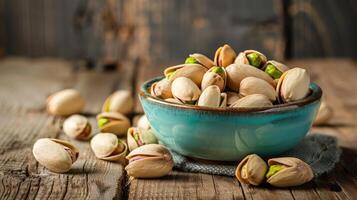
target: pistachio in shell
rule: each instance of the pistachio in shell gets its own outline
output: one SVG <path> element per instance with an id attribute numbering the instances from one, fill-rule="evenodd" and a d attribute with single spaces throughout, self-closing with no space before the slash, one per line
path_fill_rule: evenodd
<path id="1" fill-rule="evenodd" d="M 172 169 L 174 164 L 171 154 L 168 149 L 162 145 L 158 144 L 147 144 L 149 145 L 144 145 L 135 149 L 128 154 L 126 158 L 129 160 L 129 164 L 125 168 L 128 175 L 137 178 L 155 178 L 164 176 L 168 174 Z"/>
<path id="2" fill-rule="evenodd" d="M 216 66 L 226 67 L 234 62 L 234 61 L 236 57 L 236 52 L 228 45 L 226 44 L 221 47 L 218 48 L 215 53 L 214 62 Z"/>
<path id="3" fill-rule="evenodd" d="M 144 129 L 146 130 L 151 129 L 151 126 L 145 114 L 143 115 L 139 118 L 139 119 L 137 123 L 138 128 Z"/>
<path id="4" fill-rule="evenodd" d="M 102 112 L 118 112 L 123 114 L 127 114 L 131 112 L 133 108 L 134 104 L 134 101 L 130 91 L 126 90 L 118 90 L 108 97 L 105 101 L 102 108 Z"/>
<path id="5" fill-rule="evenodd" d="M 78 113 L 82 111 L 84 107 L 85 103 L 85 101 L 78 91 L 74 89 L 66 89 L 55 93 L 48 97 L 47 102 L 47 110 L 50 114 L 62 116 L 67 116 L 69 115 Z"/>
<path id="6" fill-rule="evenodd" d="M 225 70 L 226 69 L 222 67 L 214 66 L 204 74 L 201 85 L 201 89 L 203 90 L 212 85 L 217 85 L 221 91 L 224 91 L 226 83 L 227 75 Z"/>
<path id="7" fill-rule="evenodd" d="M 152 129 L 142 129 L 140 128 L 132 127 L 128 129 L 127 138 L 128 146 L 130 151 L 131 151 L 141 146 L 149 144 L 157 144 L 158 142 L 157 138 L 156 138 Z"/>
<path id="8" fill-rule="evenodd" d="M 220 106 L 218 106 L 222 108 L 227 107 L 227 94 L 225 93 L 221 93 L 220 97 L 221 96 Z"/>
<path id="9" fill-rule="evenodd" d="M 63 140 L 48 138 L 41 138 L 34 143 L 33 150 L 33 154 L 36 160 L 42 165 L 48 169 L 53 172 L 59 173 L 63 173 L 69 171 L 72 165 L 77 159 L 79 155 L 79 151 L 75 146 L 68 142 Z"/>
<path id="10" fill-rule="evenodd" d="M 301 68 L 296 67 L 285 72 L 280 78 L 278 82 L 278 84 L 276 88 L 277 93 L 281 102 L 290 102 L 302 99 L 306 97 L 309 93 L 309 90 L 310 78 L 306 70 Z"/>
<path id="11" fill-rule="evenodd" d="M 75 114 L 66 119 L 63 124 L 63 130 L 65 134 L 72 138 L 82 140 L 88 140 L 91 134 L 91 126 L 87 118 L 81 115 L 79 115 Z"/>
<path id="12" fill-rule="evenodd" d="M 221 103 L 221 93 L 220 88 L 216 85 L 213 85 L 209 86 L 205 89 L 203 91 L 198 100 L 197 106 L 215 107 L 220 107 Z"/>
<path id="13" fill-rule="evenodd" d="M 117 138 L 117 136 L 111 133 L 100 133 L 95 135 L 92 139 L 90 143 L 91 148 L 96 157 L 103 160 L 124 162 L 126 154 L 127 154 L 128 148 L 125 142 Z"/>
<path id="14" fill-rule="evenodd" d="M 270 184 L 277 187 L 285 187 L 296 186 L 301 185 L 312 180 L 314 176 L 311 168 L 308 164 L 301 160 L 297 158 L 291 157 L 283 157 L 279 158 L 273 158 L 268 160 L 269 169 L 266 175 L 267 181 Z"/>
<path id="15" fill-rule="evenodd" d="M 247 156 L 239 163 L 237 169 L 236 167 L 235 175 L 240 182 L 257 186 L 261 184 L 264 180 L 265 179 L 265 175 L 268 169 L 268 167 L 264 160 L 256 154 L 252 154 Z"/>
<path id="16" fill-rule="evenodd" d="M 180 64 L 182 65 L 178 65 L 167 68 L 164 71 L 165 76 L 169 81 L 173 81 L 178 78 L 181 77 L 185 77 L 192 80 L 197 86 L 200 86 L 204 75 L 207 70 L 208 69 L 199 64 Z"/>
<path id="17" fill-rule="evenodd" d="M 274 79 L 279 79 L 284 72 L 290 69 L 285 65 L 281 63 L 274 60 L 270 60 L 269 62 L 268 60 L 264 67 L 264 71 L 268 74 Z"/>
<path id="18" fill-rule="evenodd" d="M 274 87 L 275 87 L 275 83 L 273 79 L 267 74 L 263 71 L 252 66 L 244 64 L 231 64 L 226 68 L 227 76 L 227 87 L 233 91 L 238 92 L 239 92 L 240 83 L 244 78 L 249 77 L 254 77 L 262 79 L 266 81 Z"/>
<path id="19" fill-rule="evenodd" d="M 192 80 L 185 77 L 180 77 L 176 79 L 175 79 L 172 84 L 171 89 L 172 92 L 174 97 L 182 102 L 190 104 L 194 104 L 197 101 L 201 94 L 201 90 L 199 88 Z"/>
<path id="20" fill-rule="evenodd" d="M 234 62 L 234 63 L 239 64 L 247 64 L 255 67 L 259 69 L 262 69 L 267 61 L 267 59 L 265 55 L 255 50 L 246 50 L 244 51 L 239 53 Z"/>
<path id="21" fill-rule="evenodd" d="M 241 81 L 239 90 L 239 94 L 244 97 L 252 94 L 262 94 L 266 96 L 273 102 L 276 100 L 276 92 L 274 87 L 272 86 L 267 82 L 265 80 L 254 77 L 246 77 Z"/>
<path id="22" fill-rule="evenodd" d="M 161 80 L 152 84 L 151 86 L 151 90 L 150 91 L 153 96 L 165 99 L 168 98 L 172 98 L 173 96 L 171 90 L 171 83 L 173 83 L 166 78 L 165 78 Z"/>
<path id="23" fill-rule="evenodd" d="M 226 92 L 227 98 L 227 106 L 230 106 L 231 105 L 240 98 L 238 93 L 237 92 L 233 92 L 229 91 L 230 92 Z"/>
<path id="24" fill-rule="evenodd" d="M 327 104 L 325 100 L 322 100 L 317 114 L 315 119 L 313 123 L 313 125 L 321 125 L 325 124 L 331 119 L 333 115 L 333 111 L 331 107 Z"/>
<path id="25" fill-rule="evenodd" d="M 126 134 L 128 129 L 130 126 L 130 122 L 128 118 L 122 114 L 115 112 L 104 112 L 98 115 L 97 114 L 97 118 L 98 128 L 99 128 L 101 132 L 106 132 L 115 134 L 119 136 L 122 136 Z"/>
<path id="26" fill-rule="evenodd" d="M 187 59 L 186 57 L 185 64 L 200 64 L 208 69 L 209 69 L 214 66 L 214 62 L 206 56 L 202 54 L 196 53 L 192 54 L 191 53 Z"/>
<path id="27" fill-rule="evenodd" d="M 237 101 L 230 105 L 230 107 L 241 108 L 256 108 L 265 107 L 269 107 L 273 105 L 272 103 L 267 96 L 260 94 L 250 94 L 252 95 L 248 95 L 237 100 Z"/>

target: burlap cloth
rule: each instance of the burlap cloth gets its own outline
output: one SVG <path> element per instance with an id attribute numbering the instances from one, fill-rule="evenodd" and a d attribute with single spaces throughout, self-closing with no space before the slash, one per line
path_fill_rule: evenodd
<path id="1" fill-rule="evenodd" d="M 328 172 L 332 170 L 340 158 L 341 151 L 337 145 L 337 141 L 334 137 L 318 134 L 310 134 L 303 139 L 302 142 L 292 149 L 286 152 L 279 156 L 274 157 L 281 157 L 286 156 L 295 157 L 299 158 L 307 163 L 312 167 L 315 177 Z M 175 165 L 174 166 L 176 169 L 188 172 L 197 172 L 209 174 L 223 175 L 230 176 L 234 176 L 236 167 L 238 163 L 207 162 L 193 159 L 186 157 L 175 152 L 170 152 L 172 153 Z"/>

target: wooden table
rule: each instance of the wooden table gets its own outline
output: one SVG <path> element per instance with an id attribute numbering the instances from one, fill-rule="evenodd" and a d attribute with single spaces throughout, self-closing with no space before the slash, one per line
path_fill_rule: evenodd
<path id="1" fill-rule="evenodd" d="M 314 127 L 312 131 L 335 136 L 339 139 L 343 152 L 341 160 L 334 171 L 300 187 L 281 189 L 269 187 L 254 187 L 239 183 L 235 178 L 197 173 L 188 173 L 176 171 L 161 179 L 145 180 L 134 180 L 129 183 L 122 165 L 96 159 L 90 149 L 88 142 L 82 142 L 69 139 L 61 130 L 62 118 L 50 116 L 45 111 L 45 100 L 48 95 L 64 88 L 74 87 L 79 90 L 87 100 L 84 114 L 89 117 L 97 133 L 94 116 L 99 112 L 104 99 L 116 89 L 127 89 L 135 93 L 143 81 L 149 78 L 160 74 L 165 65 L 152 64 L 145 62 L 133 62 L 121 63 L 117 71 L 107 72 L 89 71 L 75 63 L 61 60 L 47 59 L 6 58 L 0 61 L 0 199 L 127 199 L 279 199 L 357 199 L 357 77 L 357 62 L 350 60 L 338 59 L 310 60 L 298 60 L 288 62 L 292 66 L 299 66 L 306 67 L 312 75 L 312 79 L 321 85 L 325 93 L 325 98 L 333 106 L 335 114 L 328 126 Z M 50 172 L 36 162 L 31 152 L 33 142 L 42 137 L 50 137 L 70 140 L 80 148 L 80 157 L 69 172 L 64 174 L 58 174 Z M 138 101 L 135 110 L 130 116 L 135 121 L 137 115 L 143 113 Z"/>

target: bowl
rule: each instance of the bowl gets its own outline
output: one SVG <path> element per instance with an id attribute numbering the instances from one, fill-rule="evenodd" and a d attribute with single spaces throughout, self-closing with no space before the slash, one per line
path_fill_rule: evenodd
<path id="1" fill-rule="evenodd" d="M 311 127 L 320 104 L 322 92 L 319 86 L 313 83 L 310 84 L 310 93 L 306 98 L 294 102 L 277 105 L 271 107 L 257 108 L 213 108 L 171 103 L 150 95 L 150 86 L 164 77 L 157 77 L 144 83 L 139 94 L 140 101 L 147 117 L 159 141 L 168 148 L 183 155 L 195 158 L 220 161 L 237 161 L 249 154 L 255 153 L 264 157 L 278 155 L 296 146 L 304 137 L 308 132 Z"/>

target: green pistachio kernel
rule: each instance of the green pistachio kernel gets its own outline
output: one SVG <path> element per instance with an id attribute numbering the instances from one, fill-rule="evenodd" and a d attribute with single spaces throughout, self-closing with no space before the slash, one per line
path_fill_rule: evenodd
<path id="1" fill-rule="evenodd" d="M 185 61 L 185 64 L 198 64 L 198 61 L 193 57 L 187 57 Z"/>
<path id="2" fill-rule="evenodd" d="M 278 172 L 285 168 L 285 166 L 283 165 L 271 165 L 269 168 L 269 169 L 266 175 L 266 178 L 269 178 Z"/>
<path id="3" fill-rule="evenodd" d="M 259 68 L 262 62 L 262 60 L 260 56 L 258 55 L 260 54 L 255 53 L 251 53 L 247 55 L 247 58 L 250 64 L 251 65 L 256 67 Z"/>
<path id="4" fill-rule="evenodd" d="M 139 140 L 139 134 L 136 132 L 134 132 L 133 137 L 136 142 Z"/>
<path id="5" fill-rule="evenodd" d="M 104 126 L 105 124 L 109 123 L 110 120 L 105 118 L 100 118 L 98 121 L 98 127 L 100 127 L 100 128 Z"/>
<path id="6" fill-rule="evenodd" d="M 174 74 L 176 71 L 172 71 L 172 72 L 167 73 L 165 78 L 169 80 Z"/>
<path id="7" fill-rule="evenodd" d="M 279 70 L 272 64 L 268 64 L 265 70 L 265 72 L 275 79 L 279 79 L 283 73 Z"/>
<path id="8" fill-rule="evenodd" d="M 224 73 L 224 69 L 221 67 L 216 66 L 212 67 L 211 71 L 220 75 L 223 75 Z"/>

